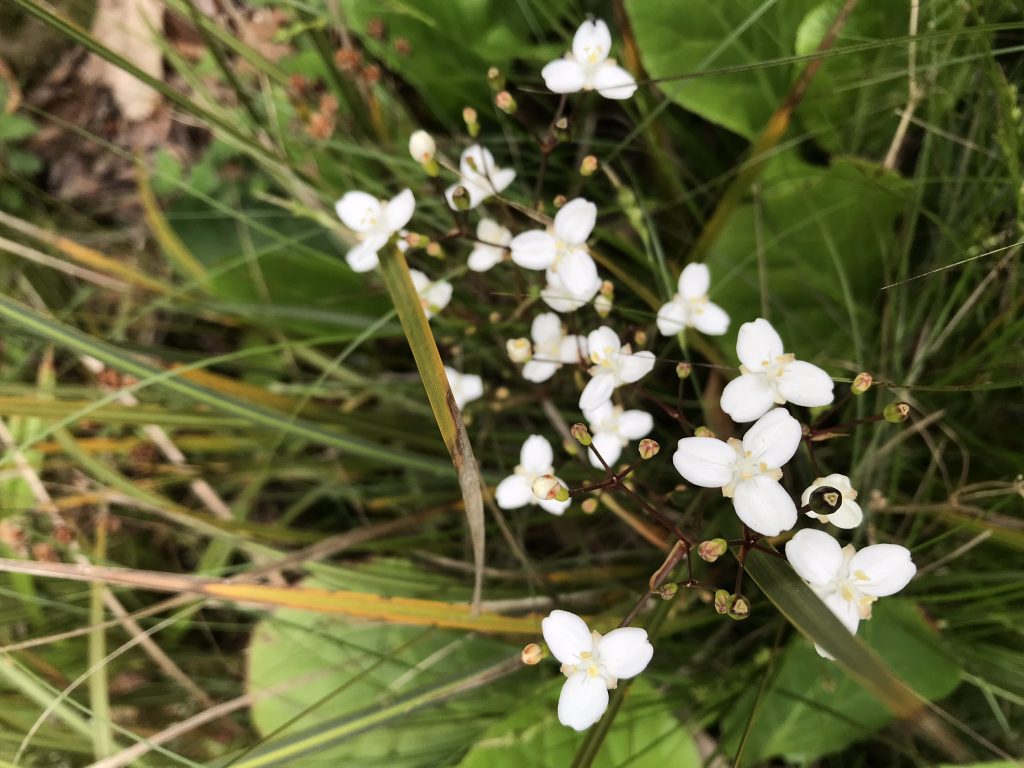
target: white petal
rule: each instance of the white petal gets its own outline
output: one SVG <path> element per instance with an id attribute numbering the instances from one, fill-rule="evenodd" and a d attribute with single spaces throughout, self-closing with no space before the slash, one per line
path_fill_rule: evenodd
<path id="1" fill-rule="evenodd" d="M 596 221 L 597 208 L 593 203 L 583 198 L 576 198 L 562 206 L 555 216 L 553 226 L 556 236 L 566 244 L 578 246 L 584 245 L 594 228 Z"/>
<path id="2" fill-rule="evenodd" d="M 681 476 L 688 482 L 701 487 L 718 488 L 728 485 L 732 481 L 735 468 L 736 454 L 734 449 L 721 440 L 707 437 L 690 437 L 679 440 L 677 449 L 673 457 L 673 464 Z"/>
<path id="3" fill-rule="evenodd" d="M 498 506 L 503 509 L 515 509 L 526 506 L 530 503 L 533 496 L 531 484 L 526 478 L 520 475 L 510 475 L 501 481 L 495 489 L 495 500 Z"/>
<path id="4" fill-rule="evenodd" d="M 615 408 L 611 401 L 606 401 L 594 408 L 584 411 L 584 416 L 587 422 L 591 427 L 591 432 L 597 432 L 606 429 L 606 424 L 610 422 L 614 414 Z"/>
<path id="5" fill-rule="evenodd" d="M 630 98 L 637 89 L 636 81 L 628 71 L 621 67 L 610 62 L 604 64 L 594 73 L 591 84 L 594 89 L 602 96 L 609 99 L 621 100 Z"/>
<path id="6" fill-rule="evenodd" d="M 478 144 L 473 144 L 465 149 L 460 156 L 460 175 L 464 177 L 478 175 L 487 176 L 494 167 L 494 159 L 492 153 L 487 149 Z"/>
<path id="7" fill-rule="evenodd" d="M 691 319 L 694 327 L 702 333 L 713 336 L 722 335 L 727 332 L 730 321 L 729 315 L 719 306 L 711 302 L 703 302 L 691 314 Z"/>
<path id="8" fill-rule="evenodd" d="M 578 405 L 581 410 L 586 411 L 594 408 L 610 399 L 615 388 L 615 380 L 614 375 L 607 371 L 601 371 L 592 377 L 585 387 L 581 394 Z"/>
<path id="9" fill-rule="evenodd" d="M 618 679 L 627 679 L 636 676 L 646 668 L 653 655 L 653 647 L 649 641 L 646 630 L 632 627 L 615 628 L 599 640 L 597 648 L 601 665 L 605 670 Z"/>
<path id="10" fill-rule="evenodd" d="M 560 517 L 571 504 L 571 500 L 559 501 L 555 499 L 546 499 L 544 500 L 538 500 L 539 506 L 547 512 Z"/>
<path id="11" fill-rule="evenodd" d="M 409 269 L 410 278 L 417 293 L 422 296 L 423 292 L 430 286 L 430 280 L 426 274 L 419 270 L 413 269 Z"/>
<path id="12" fill-rule="evenodd" d="M 660 307 L 657 316 L 657 326 L 661 335 L 672 336 L 682 331 L 689 325 L 689 310 L 683 302 L 678 300 L 673 300 Z"/>
<path id="13" fill-rule="evenodd" d="M 652 371 L 656 361 L 654 354 L 648 350 L 629 354 L 621 352 L 618 362 L 619 379 L 624 383 L 634 383 Z"/>
<path id="14" fill-rule="evenodd" d="M 785 546 L 785 555 L 797 574 L 812 585 L 823 586 L 835 580 L 843 564 L 843 553 L 838 541 L 830 535 L 818 529 L 809 528 L 798 531 Z"/>
<path id="15" fill-rule="evenodd" d="M 467 265 L 470 270 L 477 272 L 484 272 L 490 269 L 502 261 L 505 253 L 500 249 L 487 245 L 477 245 L 469 255 Z"/>
<path id="16" fill-rule="evenodd" d="M 784 354 L 784 348 L 780 337 L 768 321 L 762 318 L 758 318 L 754 321 L 742 324 L 739 330 L 737 340 L 737 354 L 742 364 L 751 371 L 760 370 L 763 363 L 773 361 L 778 357 Z"/>
<path id="17" fill-rule="evenodd" d="M 553 263 L 556 257 L 556 241 L 551 235 L 542 230 L 532 230 L 520 234 L 514 237 L 509 244 L 512 260 L 518 265 L 527 269 L 538 270 L 545 269 Z"/>
<path id="18" fill-rule="evenodd" d="M 549 472 L 553 464 L 553 451 L 551 445 L 547 439 L 541 435 L 532 435 L 525 440 L 521 448 L 520 457 L 520 464 L 526 469 L 528 474 L 539 475 Z"/>
<path id="19" fill-rule="evenodd" d="M 742 440 L 743 448 L 771 468 L 779 468 L 786 464 L 793 456 L 799 447 L 802 437 L 802 428 L 799 422 L 783 408 L 775 408 L 763 416 L 747 431 Z"/>
<path id="20" fill-rule="evenodd" d="M 619 418 L 619 427 L 618 431 L 620 436 L 628 440 L 638 440 L 648 435 L 654 427 L 654 420 L 650 413 L 639 410 L 628 410 L 623 412 Z"/>
<path id="21" fill-rule="evenodd" d="M 611 361 L 617 356 L 621 347 L 618 335 L 614 330 L 607 326 L 602 326 L 588 334 L 587 338 L 588 348 L 592 360 L 596 363 Z"/>
<path id="22" fill-rule="evenodd" d="M 516 176 L 516 172 L 512 169 L 503 169 L 493 168 L 489 174 L 489 184 L 492 189 L 494 194 L 502 193 L 514 180 Z"/>
<path id="23" fill-rule="evenodd" d="M 512 238 L 511 232 L 507 228 L 488 218 L 482 218 L 478 224 L 476 231 L 477 239 L 486 244 L 497 246 L 504 246 L 508 244 Z"/>
<path id="24" fill-rule="evenodd" d="M 722 391 L 721 400 L 721 408 L 737 423 L 744 423 L 760 418 L 774 405 L 774 393 L 763 374 L 743 374 L 728 383 Z"/>
<path id="25" fill-rule="evenodd" d="M 396 232 L 407 224 L 412 217 L 415 207 L 415 199 L 410 189 L 405 189 L 388 202 L 385 210 L 386 228 L 389 232 Z"/>
<path id="26" fill-rule="evenodd" d="M 706 264 L 690 263 L 682 270 L 678 282 L 678 292 L 685 299 L 697 299 L 707 295 L 710 285 L 710 273 Z"/>
<path id="27" fill-rule="evenodd" d="M 734 489 L 733 498 L 734 508 L 740 520 L 753 530 L 765 536 L 774 536 L 793 527 L 797 521 L 797 509 L 793 501 L 778 482 L 765 475 L 755 475 L 753 478 L 739 482 Z"/>
<path id="28" fill-rule="evenodd" d="M 531 337 L 535 345 L 539 346 L 543 346 L 561 341 L 563 334 L 561 319 L 555 313 L 541 313 L 535 317 L 531 324 Z"/>
<path id="29" fill-rule="evenodd" d="M 589 298 L 576 298 L 556 281 L 549 281 L 548 285 L 541 292 L 541 298 L 554 312 L 567 313 L 576 311 L 585 306 L 589 302 Z"/>
<path id="30" fill-rule="evenodd" d="M 542 69 L 541 74 L 547 88 L 552 92 L 562 94 L 578 92 L 583 89 L 585 81 L 585 70 L 578 62 L 570 59 L 562 58 L 550 62 Z"/>
<path id="31" fill-rule="evenodd" d="M 856 603 L 846 600 L 837 592 L 831 594 L 824 599 L 824 603 L 852 634 L 856 634 L 860 619 L 859 611 Z"/>
<path id="32" fill-rule="evenodd" d="M 788 402 L 807 407 L 827 405 L 833 401 L 833 383 L 827 373 L 818 367 L 806 362 L 795 360 L 785 366 L 782 375 L 778 381 L 779 392 Z"/>
<path id="33" fill-rule="evenodd" d="M 581 358 L 587 360 L 587 348 L 586 337 L 578 335 L 568 335 L 563 338 L 559 345 L 559 359 L 562 363 L 571 364 L 577 364 Z"/>
<path id="34" fill-rule="evenodd" d="M 381 238 L 369 238 L 365 241 L 358 244 L 349 250 L 346 255 L 346 260 L 349 266 L 356 272 L 366 272 L 374 269 L 379 265 L 378 252 L 379 248 L 385 244 L 380 242 Z"/>
<path id="35" fill-rule="evenodd" d="M 578 731 L 584 730 L 599 720 L 608 706 L 609 694 L 603 678 L 599 676 L 591 677 L 584 670 L 573 674 L 563 685 L 558 704 L 558 716 L 561 723 Z"/>
<path id="36" fill-rule="evenodd" d="M 480 376 L 473 374 L 463 374 L 461 381 L 461 392 L 463 403 L 464 404 L 480 398 L 483 394 L 483 382 Z"/>
<path id="37" fill-rule="evenodd" d="M 580 654 L 593 651 L 593 636 L 585 621 L 571 612 L 556 609 L 542 620 L 542 630 L 545 641 L 554 657 L 563 664 L 575 665 L 581 661 Z"/>
<path id="38" fill-rule="evenodd" d="M 581 298 L 593 294 L 595 285 L 600 286 L 596 265 L 589 253 L 581 249 L 573 249 L 562 257 L 557 266 L 560 282 L 574 297 Z"/>
<path id="39" fill-rule="evenodd" d="M 461 181 L 446 188 L 444 194 L 449 206 L 453 210 L 457 210 L 454 200 L 454 192 L 460 185 L 464 186 L 461 180 Z"/>
<path id="40" fill-rule="evenodd" d="M 572 53 L 578 62 L 594 64 L 605 60 L 610 52 L 611 44 L 611 37 L 607 24 L 602 20 L 584 21 L 577 30 L 574 36 L 572 46 Z"/>
<path id="41" fill-rule="evenodd" d="M 620 439 L 614 433 L 606 432 L 599 432 L 593 435 L 593 444 L 604 460 L 609 466 L 613 468 L 621 456 L 622 452 L 622 445 Z M 599 469 L 603 469 L 603 466 L 592 450 L 587 449 L 588 458 L 592 466 Z"/>
<path id="42" fill-rule="evenodd" d="M 524 364 L 522 374 L 525 379 L 534 383 L 541 383 L 551 378 L 560 366 L 560 363 L 536 360 L 530 360 Z"/>
<path id="43" fill-rule="evenodd" d="M 845 498 L 838 511 L 827 516 L 827 521 L 842 529 L 853 529 L 860 525 L 863 519 L 863 513 L 861 507 L 857 502 Z"/>
<path id="44" fill-rule="evenodd" d="M 375 228 L 381 220 L 382 214 L 380 201 L 368 193 L 357 191 L 347 193 L 335 203 L 337 215 L 347 228 L 360 233 L 367 232 Z"/>
<path id="45" fill-rule="evenodd" d="M 916 573 L 916 567 L 912 561 L 910 551 L 903 546 L 891 544 L 877 544 L 866 547 L 855 554 L 849 564 L 849 574 L 857 579 L 857 588 L 866 594 L 878 597 L 891 595 L 903 589 L 910 581 Z M 861 581 L 862 574 L 867 577 L 867 582 Z"/>

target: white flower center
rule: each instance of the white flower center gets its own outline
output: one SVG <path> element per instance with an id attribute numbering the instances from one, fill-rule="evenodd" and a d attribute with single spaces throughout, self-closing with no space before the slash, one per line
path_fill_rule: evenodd
<path id="1" fill-rule="evenodd" d="M 599 632 L 592 631 L 592 651 L 581 651 L 577 656 L 578 662 L 573 664 L 562 664 L 561 673 L 567 678 L 578 672 L 583 671 L 590 677 L 601 677 L 609 689 L 617 688 L 617 678 L 610 674 L 601 662 L 598 650 L 598 644 L 602 636 Z"/>
<path id="2" fill-rule="evenodd" d="M 753 455 L 752 451 L 745 450 L 741 441 L 735 438 L 730 438 L 727 443 L 736 453 L 732 480 L 723 489 L 723 496 L 732 497 L 737 484 L 750 480 L 759 475 L 764 475 L 775 481 L 781 480 L 782 474 L 781 469 L 770 467 L 757 456 Z"/>

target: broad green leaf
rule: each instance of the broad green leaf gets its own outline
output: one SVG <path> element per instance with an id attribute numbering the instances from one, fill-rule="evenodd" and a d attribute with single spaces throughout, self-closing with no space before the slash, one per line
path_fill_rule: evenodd
<path id="1" fill-rule="evenodd" d="M 519 768 L 524 765 L 536 768 L 561 768 L 571 764 L 584 735 L 560 724 L 557 717 L 557 701 L 564 679 L 559 677 L 531 695 L 507 717 L 493 724 L 459 764 L 459 768 Z M 686 728 L 674 716 L 668 704 L 649 682 L 640 677 L 633 682 L 623 707 L 605 738 L 597 758 L 592 764 L 596 768 L 609 768 L 628 765 L 632 768 L 696 768 L 703 764 L 695 745 Z"/>
<path id="2" fill-rule="evenodd" d="M 36 128 L 35 124 L 28 118 L 18 114 L 0 114 L 0 143 L 7 142 L 16 142 L 24 139 L 30 136 L 35 132 Z"/>
<path id="3" fill-rule="evenodd" d="M 785 756 L 788 760 L 811 761 L 842 749 L 892 721 L 893 716 L 834 663 L 819 656 L 804 638 L 796 637 L 786 650 L 760 704 L 743 753 L 744 763 L 755 764 L 776 756 Z M 960 671 L 934 631 L 924 621 L 911 601 L 884 598 L 875 605 L 873 620 L 862 623 L 858 634 L 869 645 L 920 694 L 928 700 L 937 700 L 951 693 L 959 682 Z M 734 754 L 750 715 L 756 692 L 748 691 L 727 714 L 722 725 L 724 747 Z"/>

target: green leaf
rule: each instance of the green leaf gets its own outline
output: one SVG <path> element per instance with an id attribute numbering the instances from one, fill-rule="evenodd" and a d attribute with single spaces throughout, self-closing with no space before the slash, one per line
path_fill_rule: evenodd
<path id="1" fill-rule="evenodd" d="M 11 114 L 7 115 L 0 113 L 0 142 L 16 142 L 24 139 L 32 135 L 36 130 L 36 126 L 30 119 L 18 114 Z"/>
<path id="2" fill-rule="evenodd" d="M 585 735 L 560 724 L 557 717 L 557 700 L 564 679 L 559 677 L 532 695 L 506 718 L 492 725 L 460 764 L 458 768 L 518 768 L 523 765 L 541 768 L 560 768 L 571 764 L 578 747 Z M 609 768 L 628 765 L 632 768 L 696 768 L 703 763 L 692 739 L 685 728 L 673 715 L 670 708 L 653 686 L 641 677 L 633 681 L 626 702 L 607 735 L 593 764 L 594 768 Z"/>
<path id="3" fill-rule="evenodd" d="M 743 753 L 744 763 L 755 764 L 779 755 L 791 760 L 809 762 L 842 749 L 892 721 L 894 717 L 834 663 L 819 656 L 805 639 L 796 637 L 786 650 L 760 705 Z M 934 631 L 926 623 L 910 600 L 884 599 L 875 604 L 873 620 L 862 623 L 858 634 L 869 645 L 919 693 L 930 701 L 950 694 L 960 680 L 960 671 Z M 727 714 L 722 725 L 724 746 L 731 754 L 735 753 L 756 697 L 756 691 L 746 693 Z"/>

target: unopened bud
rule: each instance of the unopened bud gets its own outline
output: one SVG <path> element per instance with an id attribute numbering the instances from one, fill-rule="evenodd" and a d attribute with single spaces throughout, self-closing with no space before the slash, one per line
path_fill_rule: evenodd
<path id="1" fill-rule="evenodd" d="M 716 436 L 712 430 L 705 426 L 700 426 L 695 429 L 694 437 L 700 437 L 715 438 Z"/>
<path id="2" fill-rule="evenodd" d="M 553 200 L 553 204 L 556 209 L 560 208 L 566 204 L 568 198 L 564 195 L 560 194 L 555 196 Z"/>
<path id="3" fill-rule="evenodd" d="M 512 362 L 519 364 L 527 362 L 532 356 L 532 346 L 530 340 L 524 337 L 513 339 L 507 340 L 506 345 L 507 354 Z"/>
<path id="4" fill-rule="evenodd" d="M 609 315 L 613 307 L 613 303 L 612 298 L 603 294 L 600 294 L 595 297 L 593 305 L 595 310 L 600 317 L 605 318 Z"/>
<path id="5" fill-rule="evenodd" d="M 691 375 L 692 371 L 692 364 L 685 362 L 679 362 L 676 367 L 676 374 L 679 379 L 685 379 Z"/>
<path id="6" fill-rule="evenodd" d="M 591 497 L 583 501 L 581 505 L 581 509 L 583 513 L 589 515 L 595 513 L 598 507 L 598 499 Z"/>
<path id="7" fill-rule="evenodd" d="M 705 561 L 710 563 L 714 562 L 728 551 L 728 545 L 725 539 L 721 538 L 709 540 L 701 542 L 698 547 L 698 555 Z"/>
<path id="8" fill-rule="evenodd" d="M 669 583 L 663 585 L 657 590 L 660 597 L 664 600 L 670 600 L 674 598 L 678 592 L 678 585 L 675 583 Z"/>
<path id="9" fill-rule="evenodd" d="M 873 378 L 871 374 L 867 372 L 858 373 L 851 384 L 851 391 L 853 395 L 861 395 L 867 392 L 873 384 Z"/>
<path id="10" fill-rule="evenodd" d="M 499 401 L 508 399 L 510 397 L 511 393 L 510 389 L 506 386 L 498 386 L 494 391 L 494 398 Z"/>
<path id="11" fill-rule="evenodd" d="M 582 423 L 574 423 L 570 429 L 570 432 L 575 439 L 583 446 L 590 446 L 592 442 L 592 437 L 586 425 Z"/>
<path id="12" fill-rule="evenodd" d="M 491 66 L 487 72 L 487 79 L 490 86 L 494 91 L 502 91 L 505 87 L 505 76 L 499 68 L 495 66 Z"/>
<path id="13" fill-rule="evenodd" d="M 480 128 L 477 111 L 471 107 L 465 107 L 462 112 L 462 116 L 468 132 L 471 137 L 475 137 L 478 135 Z"/>
<path id="14" fill-rule="evenodd" d="M 646 438 L 641 440 L 638 447 L 640 457 L 644 460 L 648 460 L 657 455 L 660 450 L 660 446 L 659 443 L 652 439 Z"/>
<path id="15" fill-rule="evenodd" d="M 468 191 L 463 185 L 458 185 L 452 193 L 452 200 L 455 210 L 465 211 L 470 208 L 470 199 Z"/>
<path id="16" fill-rule="evenodd" d="M 732 604 L 727 614 L 734 620 L 743 620 L 749 617 L 751 608 L 748 600 L 739 594 L 733 597 Z"/>
<path id="17" fill-rule="evenodd" d="M 733 595 L 726 590 L 720 589 L 715 592 L 714 599 L 714 606 L 716 611 L 720 614 L 728 614 L 734 601 Z"/>
<path id="18" fill-rule="evenodd" d="M 430 241 L 425 248 L 425 253 L 429 256 L 440 259 L 443 258 L 443 251 L 441 245 L 436 241 Z"/>
<path id="19" fill-rule="evenodd" d="M 837 489 L 830 486 L 821 486 L 813 490 L 809 496 L 808 503 L 810 510 L 817 514 L 822 516 L 834 514 L 843 503 L 843 497 L 841 492 Z"/>
<path id="20" fill-rule="evenodd" d="M 418 233 L 412 232 L 408 232 L 404 237 L 406 243 L 409 248 L 417 248 L 424 247 L 429 244 L 429 238 Z"/>
<path id="21" fill-rule="evenodd" d="M 553 126 L 555 139 L 560 142 L 568 141 L 570 137 L 569 128 L 569 122 L 567 118 L 563 116 L 556 121 Z"/>
<path id="22" fill-rule="evenodd" d="M 436 151 L 436 143 L 432 136 L 427 132 L 423 130 L 417 130 L 411 134 L 409 141 L 409 151 L 414 160 L 422 164 L 424 164 L 434 159 Z"/>
<path id="23" fill-rule="evenodd" d="M 524 665 L 536 665 L 544 658 L 544 652 L 540 645 L 536 643 L 531 643 L 523 648 L 521 655 L 521 660 Z"/>
<path id="24" fill-rule="evenodd" d="M 594 174 L 597 170 L 599 166 L 599 161 L 595 155 L 587 155 L 582 161 L 579 170 L 580 174 L 585 177 L 588 177 Z"/>
<path id="25" fill-rule="evenodd" d="M 495 105 L 501 110 L 507 114 L 512 115 L 517 111 L 517 103 L 508 91 L 502 89 L 495 97 Z"/>
<path id="26" fill-rule="evenodd" d="M 567 487 L 557 478 L 550 474 L 546 474 L 536 478 L 533 483 L 532 490 L 535 496 L 542 500 L 568 501 L 569 497 L 569 492 Z"/>
<path id="27" fill-rule="evenodd" d="M 883 415 L 885 420 L 890 423 L 900 423 L 904 421 L 909 417 L 910 411 L 910 407 L 908 403 L 904 402 L 898 402 L 886 406 L 883 411 Z"/>
<path id="28" fill-rule="evenodd" d="M 634 334 L 634 342 L 637 347 L 641 347 L 645 345 L 648 339 L 647 332 L 639 328 Z"/>

